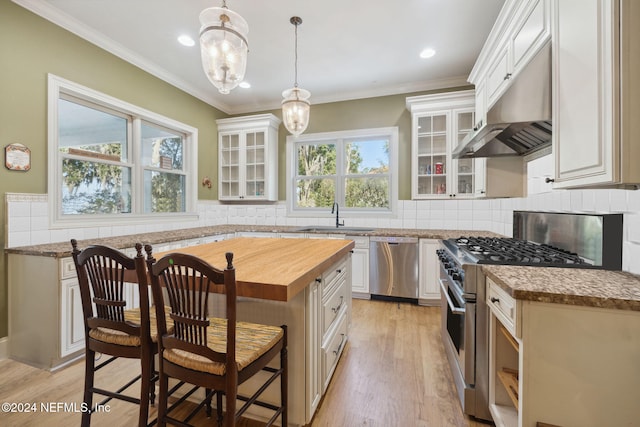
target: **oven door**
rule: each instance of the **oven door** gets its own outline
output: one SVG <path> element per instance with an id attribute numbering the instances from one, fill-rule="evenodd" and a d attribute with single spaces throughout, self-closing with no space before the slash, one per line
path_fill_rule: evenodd
<path id="1" fill-rule="evenodd" d="M 441 264 L 440 275 L 442 326 L 442 340 L 449 362 L 463 410 L 467 414 L 474 415 L 475 409 L 475 328 L 476 306 L 475 300 L 464 298 L 460 286 L 448 276 L 443 266 Z"/>

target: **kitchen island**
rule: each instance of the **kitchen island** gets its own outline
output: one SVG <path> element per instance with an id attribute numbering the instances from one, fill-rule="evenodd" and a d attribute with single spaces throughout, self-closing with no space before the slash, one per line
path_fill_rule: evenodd
<path id="1" fill-rule="evenodd" d="M 173 250 L 198 256 L 221 268 L 226 265 L 224 254 L 233 251 L 238 291 L 237 320 L 276 325 L 286 324 L 288 329 L 289 393 L 289 421 L 291 425 L 304 425 L 309 423 L 326 389 L 347 341 L 351 317 L 351 252 L 355 244 L 351 240 L 331 239 L 236 238 L 227 240 L 182 248 Z M 9 281 L 14 284 L 11 288 L 11 355 L 14 359 L 48 369 L 54 368 L 82 354 L 83 342 L 77 342 L 73 352 L 66 354 L 61 352 L 67 338 L 63 331 L 74 333 L 79 337 L 82 330 L 81 308 L 57 307 L 56 301 L 71 301 L 58 296 L 59 274 L 66 280 L 76 284 L 74 265 L 64 258 L 59 261 L 55 258 L 23 254 L 10 254 Z M 273 399 L 277 404 L 279 397 L 279 385 L 276 381 L 266 392 L 266 400 Z M 212 298 L 212 309 L 224 307 L 223 295 Z M 250 415 L 258 418 L 262 418 L 261 408 L 257 407 Z M 63 287 L 74 293 L 73 286 Z M 250 380 L 244 387 L 253 387 Z M 69 321 L 73 329 L 65 328 Z"/>

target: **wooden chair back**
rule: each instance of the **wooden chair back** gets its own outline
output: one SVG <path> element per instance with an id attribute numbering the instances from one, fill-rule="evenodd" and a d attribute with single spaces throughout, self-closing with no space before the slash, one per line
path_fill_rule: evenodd
<path id="1" fill-rule="evenodd" d="M 147 268 L 149 272 L 154 303 L 158 307 L 163 307 L 166 303 L 163 296 L 166 295 L 171 309 L 170 316 L 174 323 L 174 333 L 168 336 L 164 312 L 157 312 L 158 329 L 160 349 L 178 349 L 203 356 L 214 362 L 225 363 L 230 370 L 236 370 L 235 348 L 236 336 L 236 287 L 235 270 L 232 263 L 233 253 L 226 253 L 227 266 L 223 271 L 212 266 L 204 260 L 192 255 L 181 253 L 170 253 L 156 261 L 153 257 L 151 246 L 146 245 L 147 259 Z M 207 331 L 210 316 L 227 319 L 226 353 L 215 351 L 207 346 Z M 226 294 L 226 313 L 209 313 L 209 300 L 213 292 Z"/>
<path id="2" fill-rule="evenodd" d="M 101 327 L 119 331 L 131 335 L 146 337 L 150 337 L 149 324 L 149 300 L 148 285 L 145 262 L 141 244 L 136 244 L 137 256 L 131 258 L 116 249 L 107 246 L 97 245 L 89 246 L 82 251 L 78 249 L 76 239 L 71 240 L 73 249 L 72 254 L 76 267 L 79 283 L 86 333 L 90 330 Z M 126 321 L 124 313 L 126 306 L 125 291 L 125 283 L 132 283 L 137 284 L 140 306 L 147 309 L 140 309 L 141 321 L 139 325 Z"/>

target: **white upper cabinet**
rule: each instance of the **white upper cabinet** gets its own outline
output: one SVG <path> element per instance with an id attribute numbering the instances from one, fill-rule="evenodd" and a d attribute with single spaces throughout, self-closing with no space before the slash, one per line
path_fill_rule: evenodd
<path id="1" fill-rule="evenodd" d="M 278 168 L 278 127 L 282 121 L 272 114 L 257 115 L 217 120 L 218 128 L 219 160 L 219 200 L 260 200 L 275 201 L 279 198 L 277 192 L 278 188 L 277 176 Z"/>
<path id="2" fill-rule="evenodd" d="M 487 89 L 487 105 L 483 107 L 488 110 L 487 106 L 493 105 L 506 88 L 513 73 L 512 72 L 513 68 L 511 58 L 511 43 L 506 42 L 500 50 L 499 54 L 492 65 L 489 69 L 485 80 Z"/>
<path id="3" fill-rule="evenodd" d="M 476 127 L 481 127 L 486 117 L 486 112 L 506 90 L 514 79 L 529 61 L 549 40 L 551 36 L 550 27 L 550 0 L 507 0 L 504 5 L 469 77 L 469 81 L 476 86 L 477 97 L 476 108 Z"/>
<path id="4" fill-rule="evenodd" d="M 411 97 L 407 98 L 407 107 L 412 113 L 412 199 L 420 199 L 473 197 L 476 192 L 476 175 L 480 168 L 476 165 L 484 159 L 453 159 L 451 154 L 459 142 L 471 131 L 474 124 L 474 92 L 468 90 L 455 92 Z"/>
<path id="5" fill-rule="evenodd" d="M 553 150 L 555 161 L 555 179 L 554 188 L 567 188 L 605 186 L 621 186 L 640 183 L 640 169 L 637 164 L 640 159 L 640 84 L 638 80 L 640 73 L 640 2 L 633 0 L 558 0 L 553 3 L 553 72 L 552 77 L 553 99 Z"/>

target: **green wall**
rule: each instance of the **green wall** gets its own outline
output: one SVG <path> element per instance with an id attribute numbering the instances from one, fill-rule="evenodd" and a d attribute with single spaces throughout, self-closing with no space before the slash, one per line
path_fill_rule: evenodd
<path id="1" fill-rule="evenodd" d="M 228 115 L 26 10 L 8 0 L 0 0 L 0 125 L 0 147 L 11 143 L 21 143 L 30 148 L 32 153 L 32 166 L 30 171 L 23 173 L 0 168 L 0 196 L 4 202 L 5 193 L 28 193 L 43 194 L 47 192 L 47 74 L 50 73 L 138 106 L 198 128 L 199 132 L 198 177 L 210 176 L 215 184 L 211 190 L 199 186 L 198 197 L 202 200 L 217 199 L 217 127 L 214 120 Z M 311 133 L 393 126 L 399 126 L 399 199 L 410 199 L 410 115 L 405 105 L 406 96 L 427 94 L 431 92 L 415 93 L 316 105 L 312 104 L 310 125 L 305 133 Z M 6 214 L 4 209 L 0 209 L 0 280 L 0 337 L 7 336 L 7 282 L 5 244 Z M 286 177 L 285 158 L 287 130 L 281 125 L 279 133 L 279 200 L 285 200 Z M 281 118 L 281 110 L 268 111 Z"/>
<path id="2" fill-rule="evenodd" d="M 315 105 L 311 104 L 310 122 L 305 134 L 360 129 L 397 126 L 399 131 L 399 139 L 398 162 L 399 166 L 398 189 L 398 199 L 403 200 L 411 200 L 411 116 L 406 107 L 406 98 L 410 96 L 444 92 L 456 90 L 469 89 L 468 87 L 427 92 L 395 95 Z M 279 133 L 279 200 L 285 200 L 286 194 L 286 138 L 289 134 L 282 124 Z M 281 111 L 270 111 L 275 115 L 282 117 Z M 313 102 L 313 96 L 309 99 Z"/>
<path id="3" fill-rule="evenodd" d="M 27 172 L 14 172 L 0 166 L 0 197 L 4 206 L 5 192 L 45 194 L 47 189 L 47 74 L 51 73 L 74 82 L 195 127 L 199 130 L 198 176 L 217 177 L 217 127 L 214 120 L 228 115 L 220 111 L 61 28 L 56 26 L 8 0 L 0 0 L 0 146 L 3 150 L 9 143 L 22 143 L 32 150 L 31 170 Z M 6 242 L 6 213 L 3 207 L 0 211 L 0 252 L 0 337 L 7 336 L 7 280 L 6 255 L 3 249 Z M 217 197 L 216 192 L 199 186 L 199 199 L 211 199 Z"/>

